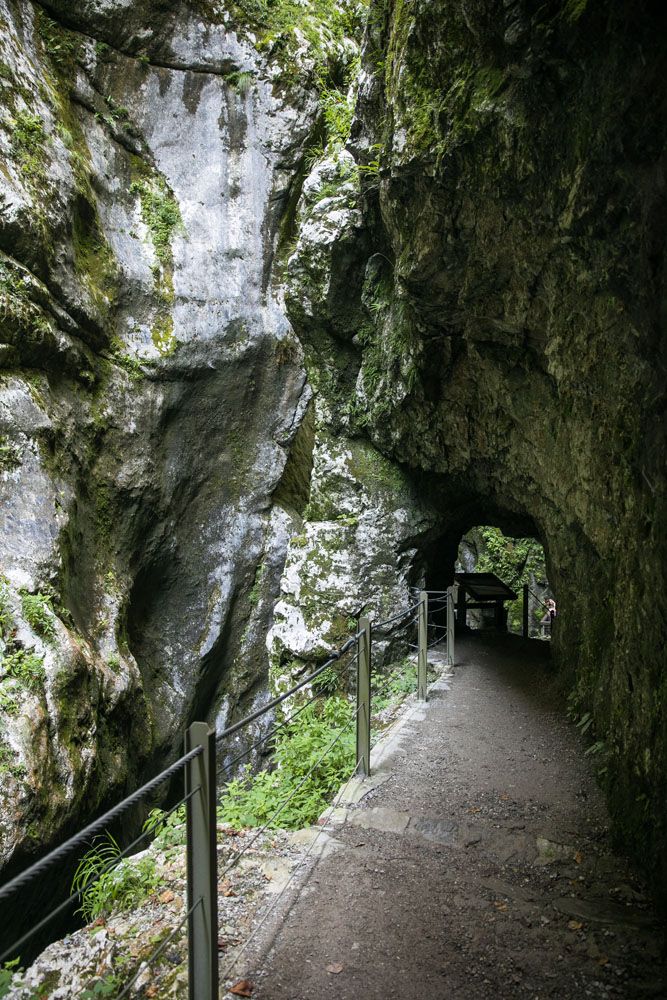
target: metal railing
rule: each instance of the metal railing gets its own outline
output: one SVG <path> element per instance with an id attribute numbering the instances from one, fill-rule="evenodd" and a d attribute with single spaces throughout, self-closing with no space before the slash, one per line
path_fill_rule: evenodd
<path id="1" fill-rule="evenodd" d="M 427 700 L 428 649 L 445 641 L 447 662 L 454 663 L 454 588 L 440 592 L 420 591 L 416 603 L 384 621 L 373 622 L 367 617 L 360 617 L 358 630 L 322 664 L 287 690 L 217 735 L 205 722 L 193 722 L 186 731 L 183 755 L 159 774 L 0 888 L 0 905 L 6 906 L 19 892 L 54 867 L 71 858 L 83 846 L 90 848 L 93 839 L 135 806 L 144 802 L 168 781 L 183 774 L 184 793 L 178 802 L 161 816 L 161 823 L 184 805 L 186 810 L 186 840 L 187 900 L 184 913 L 176 927 L 162 940 L 149 957 L 138 962 L 115 999 L 126 997 L 143 969 L 152 966 L 187 923 L 188 987 L 190 1000 L 217 1000 L 219 985 L 218 920 L 218 885 L 292 801 L 322 761 L 352 728 L 356 728 L 356 753 L 348 780 L 358 774 L 365 777 L 371 774 L 372 682 L 373 641 L 388 639 L 417 624 L 417 649 L 416 691 L 418 700 Z M 231 768 L 271 740 L 321 696 L 312 686 L 328 669 L 349 667 L 356 660 L 356 708 L 347 724 L 341 727 L 318 759 L 256 833 L 231 857 L 219 876 L 217 869 L 217 798 L 218 778 L 226 785 Z M 0 955 L 0 964 L 17 956 L 25 945 L 54 920 L 82 901 L 85 892 L 156 833 L 153 828 L 147 828 L 83 885 L 51 909 Z M 216 769 L 216 751 L 222 743 L 308 687 L 312 697 L 247 748 Z M 230 972 L 269 914 L 268 910 L 224 974 Z M 270 909 L 276 906 L 296 874 L 296 869 Z M 445 615 L 445 625 L 434 621 L 437 612 Z M 320 830 L 303 860 L 311 853 Z"/>

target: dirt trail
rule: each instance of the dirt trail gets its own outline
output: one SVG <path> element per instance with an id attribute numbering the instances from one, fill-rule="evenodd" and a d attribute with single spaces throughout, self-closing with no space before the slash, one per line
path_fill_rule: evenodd
<path id="1" fill-rule="evenodd" d="M 462 1000 L 485 998 L 667 997 L 663 931 L 631 867 L 610 850 L 606 811 L 594 778 L 596 758 L 583 756 L 583 741 L 559 709 L 543 646 L 506 637 L 471 638 L 459 643 L 453 676 L 436 684 L 425 712 L 412 713 L 379 773 L 387 779 L 346 810 L 345 819 L 329 829 L 336 849 L 318 859 L 280 922 L 275 921 L 246 965 L 245 974 L 255 981 L 254 999 L 293 1000 L 419 998 Z"/>

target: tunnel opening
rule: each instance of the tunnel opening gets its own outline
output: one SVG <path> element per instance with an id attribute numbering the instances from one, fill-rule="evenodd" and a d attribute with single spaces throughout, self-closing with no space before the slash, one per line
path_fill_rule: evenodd
<path id="1" fill-rule="evenodd" d="M 425 589 L 437 595 L 455 583 L 456 617 L 456 632 L 485 631 L 504 632 L 529 638 L 550 640 L 557 611 L 556 595 L 548 572 L 548 557 L 536 527 L 530 519 L 512 516 L 490 518 L 477 511 L 478 517 L 466 517 L 430 543 L 426 552 L 422 580 Z M 505 585 L 505 593 L 491 592 L 489 585 L 494 577 Z"/>

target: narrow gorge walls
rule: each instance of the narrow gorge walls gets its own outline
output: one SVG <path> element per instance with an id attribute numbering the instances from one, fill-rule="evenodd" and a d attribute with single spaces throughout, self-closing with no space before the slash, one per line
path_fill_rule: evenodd
<path id="1" fill-rule="evenodd" d="M 665 25 L 649 4 L 508 0 L 373 0 L 369 3 L 252 3 L 1 0 L 0 413 L 2 711 L 2 858 L 32 850 L 176 747 L 183 723 L 197 715 L 224 722 L 345 639 L 361 611 L 377 615 L 405 606 L 436 545 L 453 558 L 462 533 L 479 523 L 539 539 L 560 610 L 554 651 L 577 714 L 591 712 L 617 833 L 667 886 L 665 427 Z"/>

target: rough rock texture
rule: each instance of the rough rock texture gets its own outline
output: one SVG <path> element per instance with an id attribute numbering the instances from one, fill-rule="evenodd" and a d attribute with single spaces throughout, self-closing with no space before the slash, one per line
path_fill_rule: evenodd
<path id="1" fill-rule="evenodd" d="M 535 535 L 546 547 L 548 575 L 560 606 L 554 645 L 559 665 L 574 687 L 573 708 L 593 715 L 595 739 L 604 745 L 606 786 L 618 836 L 652 871 L 658 885 L 667 886 L 667 684 L 664 655 L 666 641 L 664 240 L 665 236 L 665 110 L 663 20 L 648 4 L 550 3 L 380 0 L 372 3 L 354 138 L 363 195 L 352 220 L 330 250 L 326 317 L 311 292 L 301 297 L 315 307 L 289 309 L 311 367 L 320 373 L 336 434 L 366 435 L 376 448 L 408 469 L 440 523 L 422 542 L 423 563 L 452 568 L 460 534 L 475 524 L 496 524 L 512 535 Z"/>
<path id="2" fill-rule="evenodd" d="M 587 5 L 586 1 L 372 0 L 352 148 L 316 165 L 299 196 L 305 149 L 318 131 L 316 100 L 298 80 L 312 71 L 312 27 L 295 33 L 297 69 L 280 57 L 284 35 L 238 30 L 217 2 L 0 2 L 3 165 L 0 169 L 1 475 L 4 519 L 2 629 L 6 652 L 2 691 L 11 701 L 22 684 L 33 721 L 7 711 L 1 765 L 9 775 L 2 856 L 40 841 L 176 745 L 183 724 L 194 715 L 224 718 L 264 696 L 265 642 L 288 544 L 292 537 L 269 647 L 277 686 L 299 660 L 318 660 L 349 631 L 354 614 L 398 611 L 413 583 L 450 574 L 461 535 L 475 524 L 496 524 L 511 535 L 539 537 L 559 607 L 556 652 L 579 713 L 592 712 L 596 740 L 604 745 L 609 797 L 618 833 L 667 886 L 666 585 L 665 581 L 664 94 L 663 19 L 644 4 Z M 354 57 L 354 46 L 324 32 L 341 65 Z M 273 289 L 284 278 L 286 307 L 300 347 Z M 55 781 L 63 800 L 43 793 Z"/>
<path id="3" fill-rule="evenodd" d="M 224 721 L 262 695 L 267 667 L 265 636 L 285 556 L 290 516 L 272 503 L 310 396 L 299 348 L 271 280 L 282 220 L 289 212 L 304 153 L 319 123 L 313 56 L 344 68 L 355 46 L 328 33 L 260 39 L 218 3 L 54 2 L 3 0 L 0 4 L 0 148 L 0 475 L 4 653 L 0 682 L 2 719 L 1 862 L 37 849 L 125 784 L 131 784 L 180 745 L 183 727 L 196 716 Z M 32 627 L 24 612 L 22 591 L 36 598 L 50 625 Z"/>

